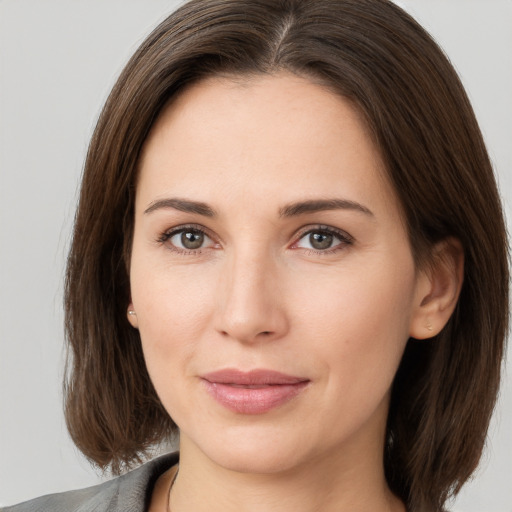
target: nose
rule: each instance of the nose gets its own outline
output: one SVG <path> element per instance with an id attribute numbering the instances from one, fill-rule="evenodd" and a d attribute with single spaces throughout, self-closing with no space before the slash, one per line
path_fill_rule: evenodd
<path id="1" fill-rule="evenodd" d="M 288 330 L 289 323 L 279 281 L 279 274 L 276 263 L 270 257 L 252 255 L 246 256 L 240 254 L 225 262 L 225 267 L 220 278 L 218 301 L 216 309 L 216 329 L 222 335 L 239 341 L 243 343 L 253 343 L 265 340 L 275 340 L 284 336 Z"/>

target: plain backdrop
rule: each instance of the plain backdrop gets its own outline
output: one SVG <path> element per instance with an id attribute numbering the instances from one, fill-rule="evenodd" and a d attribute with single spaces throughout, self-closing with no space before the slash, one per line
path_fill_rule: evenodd
<path id="1" fill-rule="evenodd" d="M 87 144 L 100 108 L 124 63 L 149 31 L 181 2 L 166 0 L 0 0 L 0 505 L 10 504 L 43 494 L 91 485 L 105 478 L 93 470 L 72 445 L 65 430 L 62 412 L 61 381 L 63 372 L 62 281 L 79 180 Z M 512 0 L 404 0 L 398 3 L 415 16 L 436 38 L 457 68 L 472 100 L 498 175 L 507 213 L 512 199 Z M 479 471 L 451 507 L 456 512 L 512 512 L 512 362 L 509 351 L 508 373 L 504 378 L 500 401 L 490 429 L 490 439 Z"/>

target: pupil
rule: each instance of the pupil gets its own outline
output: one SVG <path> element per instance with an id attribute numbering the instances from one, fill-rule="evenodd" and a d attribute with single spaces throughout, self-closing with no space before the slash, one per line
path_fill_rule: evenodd
<path id="1" fill-rule="evenodd" d="M 204 241 L 204 235 L 199 232 L 192 232 L 183 232 L 181 236 L 181 241 L 183 246 L 188 249 L 197 249 L 201 247 Z"/>
<path id="2" fill-rule="evenodd" d="M 311 246 L 318 250 L 327 249 L 332 246 L 333 239 L 333 235 L 326 233 L 320 233 L 311 233 L 309 237 Z"/>

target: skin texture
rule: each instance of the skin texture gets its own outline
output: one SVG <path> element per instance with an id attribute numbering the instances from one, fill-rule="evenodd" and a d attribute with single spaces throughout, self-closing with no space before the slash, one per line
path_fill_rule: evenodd
<path id="1" fill-rule="evenodd" d="M 454 308 L 462 280 L 462 255 L 456 243 L 447 242 L 438 246 L 439 263 L 424 271 L 416 269 L 399 205 L 383 170 L 381 159 L 357 113 L 348 102 L 306 79 L 283 73 L 275 76 L 209 79 L 189 88 L 164 109 L 146 141 L 140 163 L 130 275 L 132 298 L 128 320 L 140 331 L 147 368 L 164 406 L 180 428 L 180 471 L 169 500 L 173 511 L 332 511 L 404 510 L 403 505 L 387 488 L 381 463 L 391 384 L 409 337 L 428 338 L 440 331 Z M 268 369 L 307 379 L 309 384 L 293 399 L 262 414 L 243 414 L 227 409 L 206 392 L 202 375 L 226 368 L 243 370 Z M 295 202 L 332 199 L 348 201 L 341 207 L 283 216 L 285 207 Z M 215 215 L 180 210 L 160 202 L 171 198 L 206 203 Z M 183 248 L 180 227 L 206 232 L 200 249 Z M 323 238 L 331 232 L 330 248 L 312 247 L 311 231 Z"/>

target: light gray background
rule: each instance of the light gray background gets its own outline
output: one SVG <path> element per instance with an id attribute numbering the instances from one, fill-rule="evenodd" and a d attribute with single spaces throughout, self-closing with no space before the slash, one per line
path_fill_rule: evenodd
<path id="1" fill-rule="evenodd" d="M 174 0 L 0 0 L 0 505 L 10 504 L 43 494 L 94 484 L 101 479 L 71 444 L 66 432 L 61 411 L 61 379 L 63 371 L 62 279 L 78 184 L 87 144 L 99 110 L 124 63 L 153 26 L 180 3 Z M 439 41 L 460 73 L 473 103 L 498 174 L 508 214 L 512 196 L 512 0 L 403 0 L 398 3 L 411 12 Z M 487 451 L 474 480 L 466 486 L 452 508 L 458 512 L 512 512 L 512 359 L 509 351 L 509 374 L 505 377 L 500 402 L 492 424 Z"/>

